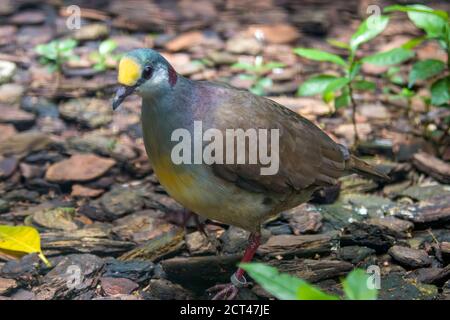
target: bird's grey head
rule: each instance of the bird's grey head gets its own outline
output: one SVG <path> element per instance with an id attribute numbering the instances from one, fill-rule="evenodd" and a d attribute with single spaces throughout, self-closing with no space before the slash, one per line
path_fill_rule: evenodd
<path id="1" fill-rule="evenodd" d="M 113 103 L 113 109 L 117 108 L 127 96 L 135 92 L 142 96 L 156 96 L 164 93 L 175 85 L 177 81 L 177 75 L 172 66 L 157 52 L 151 49 L 143 48 L 131 51 L 124 55 L 119 62 L 118 73 L 118 81 L 121 86 L 117 91 Z"/>

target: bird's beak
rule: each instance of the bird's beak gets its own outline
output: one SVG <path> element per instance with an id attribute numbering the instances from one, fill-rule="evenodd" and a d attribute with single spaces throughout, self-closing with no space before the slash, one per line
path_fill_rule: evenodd
<path id="1" fill-rule="evenodd" d="M 113 100 L 112 105 L 113 110 L 116 110 L 124 100 L 126 97 L 130 95 L 135 91 L 136 87 L 137 86 L 120 86 L 117 90 L 115 96 Z"/>

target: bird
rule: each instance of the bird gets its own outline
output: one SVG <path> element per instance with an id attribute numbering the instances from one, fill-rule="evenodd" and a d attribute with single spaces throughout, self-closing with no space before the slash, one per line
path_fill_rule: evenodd
<path id="1" fill-rule="evenodd" d="M 141 118 L 143 138 L 147 155 L 154 172 L 167 193 L 184 207 L 200 216 L 249 231 L 248 245 L 242 257 L 241 263 L 251 262 L 261 242 L 261 227 L 264 222 L 286 210 L 293 208 L 309 200 L 314 191 L 324 187 L 336 185 L 341 176 L 354 173 L 377 179 L 390 179 L 385 174 L 352 154 L 347 147 L 337 143 L 313 123 L 295 112 L 269 99 L 221 82 L 195 81 L 178 74 L 167 60 L 154 49 L 140 48 L 125 53 L 119 62 L 117 79 L 119 86 L 112 101 L 113 110 L 117 109 L 128 95 L 135 93 L 142 97 Z M 277 150 L 279 164 L 277 172 L 270 174 L 262 174 L 263 165 L 260 161 L 256 163 L 229 161 L 179 163 L 173 159 L 173 151 L 179 140 L 174 140 L 173 133 L 180 129 L 193 135 L 196 123 L 201 123 L 203 132 L 212 129 L 226 136 L 227 130 L 278 130 L 277 148 L 269 148 L 273 154 Z M 212 299 L 235 299 L 241 287 L 247 284 L 243 269 L 239 268 L 230 278 L 230 283 L 216 285 L 209 291 L 217 294 Z M 246 155 L 255 150 L 253 145 L 244 145 Z M 235 153 L 239 151 L 236 144 L 231 144 Z"/>

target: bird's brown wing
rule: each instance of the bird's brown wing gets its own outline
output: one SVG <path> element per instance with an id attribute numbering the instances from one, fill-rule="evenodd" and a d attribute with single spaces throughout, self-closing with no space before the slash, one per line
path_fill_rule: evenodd
<path id="1" fill-rule="evenodd" d="M 257 192 L 269 191 L 279 193 L 298 191 L 313 186 L 335 185 L 337 178 L 343 175 L 345 168 L 345 156 L 341 146 L 332 141 L 324 132 L 308 120 L 272 100 L 256 96 L 248 92 L 237 91 L 230 89 L 226 97 L 218 97 L 218 107 L 211 113 L 210 124 L 224 133 L 226 129 L 279 129 L 279 172 L 274 175 L 261 175 L 260 169 L 265 166 L 259 164 L 213 164 L 213 172 L 222 178 L 232 182 L 245 189 Z M 246 147 L 247 161 L 249 146 L 247 142 Z M 224 154 L 228 151 L 224 150 Z"/>

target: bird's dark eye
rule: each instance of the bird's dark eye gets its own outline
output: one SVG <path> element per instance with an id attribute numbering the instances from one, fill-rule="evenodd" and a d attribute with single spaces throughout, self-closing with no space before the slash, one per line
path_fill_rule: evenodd
<path id="1" fill-rule="evenodd" d="M 142 76 L 143 78 L 148 79 L 152 76 L 153 70 L 151 66 L 146 66 L 143 71 Z"/>

